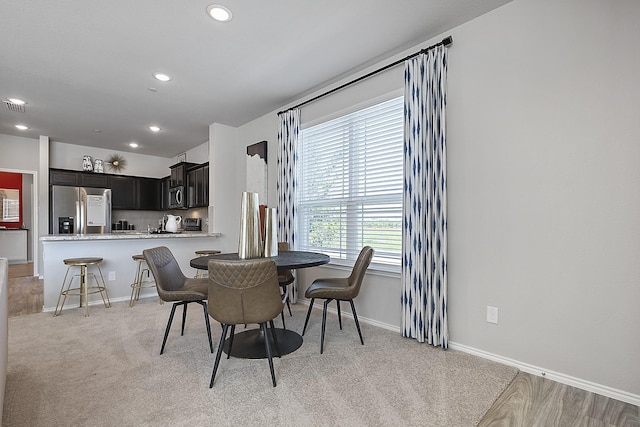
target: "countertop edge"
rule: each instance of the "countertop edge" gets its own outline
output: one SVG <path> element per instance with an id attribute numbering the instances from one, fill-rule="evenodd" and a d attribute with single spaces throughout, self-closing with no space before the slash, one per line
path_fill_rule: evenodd
<path id="1" fill-rule="evenodd" d="M 138 233 L 121 233 L 99 234 L 69 235 L 49 235 L 43 236 L 38 239 L 44 243 L 49 242 L 76 241 L 110 240 L 131 240 L 140 239 L 193 238 L 216 237 L 220 237 L 223 233 L 190 232 L 181 232 L 179 233 L 166 233 L 160 234 Z"/>

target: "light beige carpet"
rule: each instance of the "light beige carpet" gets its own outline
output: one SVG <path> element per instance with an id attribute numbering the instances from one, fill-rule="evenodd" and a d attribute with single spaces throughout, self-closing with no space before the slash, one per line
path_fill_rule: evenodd
<path id="1" fill-rule="evenodd" d="M 155 299 L 147 299 L 130 308 L 126 302 L 116 303 L 109 310 L 100 305 L 90 307 L 90 317 L 84 318 L 82 309 L 72 308 L 55 318 L 49 312 L 9 318 L 9 360 L 2 426 L 201 426 L 214 424 L 221 426 L 474 426 L 517 373 L 516 369 L 453 350 L 445 351 L 402 337 L 397 333 L 362 324 L 365 346 L 360 345 L 353 319 L 343 318 L 343 331 L 339 330 L 336 315 L 328 315 L 324 355 L 319 354 L 321 310 L 314 310 L 301 349 L 274 361 L 278 386 L 272 387 L 267 360 L 222 359 L 213 389 L 208 388 L 215 355 L 209 351 L 201 306 L 193 304 L 189 306 L 185 336 L 180 336 L 181 307 L 177 311 L 164 354 L 158 355 L 171 304 L 159 305 Z M 293 317 L 286 316 L 287 327 L 301 333 L 307 306 L 293 305 Z M 213 339 L 216 349 L 221 330 L 220 325 L 212 321 Z M 282 327 L 279 317 L 275 326 Z"/>

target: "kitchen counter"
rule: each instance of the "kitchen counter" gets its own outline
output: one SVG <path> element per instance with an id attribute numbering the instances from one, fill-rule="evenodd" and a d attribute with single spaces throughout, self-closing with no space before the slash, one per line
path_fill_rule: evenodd
<path id="1" fill-rule="evenodd" d="M 28 241 L 27 243 L 28 236 L 27 229 L 21 228 L 4 228 L 0 230 L 0 257 L 4 257 L 8 259 L 9 263 L 26 263 L 28 256 L 27 250 L 28 246 Z"/>
<path id="2" fill-rule="evenodd" d="M 76 241 L 99 240 L 115 240 L 138 239 L 155 239 L 178 238 L 191 238 L 214 237 L 220 237 L 222 233 L 212 233 L 192 231 L 184 231 L 176 233 L 149 233 L 145 231 L 117 231 L 112 233 L 100 234 L 70 234 L 48 235 L 40 237 L 40 241 Z"/>
<path id="3" fill-rule="evenodd" d="M 198 272 L 190 266 L 190 260 L 195 257 L 195 250 L 217 249 L 217 239 L 222 233 L 190 232 L 151 234 L 144 231 L 118 231 L 107 234 L 63 235 L 49 235 L 39 238 L 43 246 L 44 311 L 53 311 L 55 307 L 67 267 L 64 263 L 64 259 L 82 257 L 103 257 L 101 267 L 109 294 L 112 301 L 129 301 L 137 265 L 132 256 L 141 254 L 144 249 L 162 246 L 168 247 L 174 255 L 184 275 L 191 278 Z M 89 304 L 97 304 L 96 309 L 104 309 L 99 294 L 89 295 Z M 155 288 L 142 289 L 141 298 L 157 296 Z M 76 296 L 65 303 L 65 311 L 77 306 L 79 300 Z"/>

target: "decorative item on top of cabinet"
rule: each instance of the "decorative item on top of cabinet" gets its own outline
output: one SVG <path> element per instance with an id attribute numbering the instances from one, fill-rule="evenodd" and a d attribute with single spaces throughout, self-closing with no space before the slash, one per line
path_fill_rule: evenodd
<path id="1" fill-rule="evenodd" d="M 91 156 L 87 155 L 84 155 L 83 158 L 83 171 L 85 171 L 89 172 L 93 171 L 93 162 Z"/>
<path id="2" fill-rule="evenodd" d="M 106 160 L 108 168 L 113 172 L 118 173 L 124 170 L 127 164 L 126 160 L 122 155 L 118 154 L 112 154 Z"/>

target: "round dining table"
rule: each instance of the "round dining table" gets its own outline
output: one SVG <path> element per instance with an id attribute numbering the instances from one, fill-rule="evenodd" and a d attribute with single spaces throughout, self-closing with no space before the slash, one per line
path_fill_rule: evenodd
<path id="1" fill-rule="evenodd" d="M 230 337 L 225 340 L 223 351 L 232 357 L 255 359 L 267 357 L 264 342 L 265 337 L 260 328 L 236 333 L 233 339 L 233 346 L 229 354 Z M 280 251 L 277 256 L 269 257 L 274 260 L 278 269 L 295 269 L 319 266 L 330 262 L 330 256 L 321 253 L 302 251 Z M 303 344 L 303 337 L 295 331 L 281 328 L 274 328 L 281 355 L 288 354 L 298 349 Z M 208 261 L 211 259 L 236 260 L 240 259 L 237 253 L 224 253 L 214 255 L 202 256 L 191 259 L 190 266 L 197 269 L 208 270 Z M 268 338 L 273 349 L 274 344 L 269 333 Z"/>

